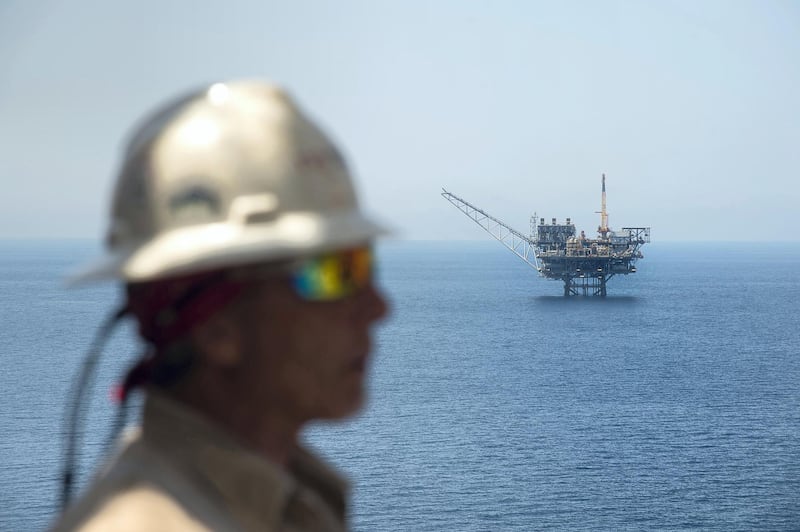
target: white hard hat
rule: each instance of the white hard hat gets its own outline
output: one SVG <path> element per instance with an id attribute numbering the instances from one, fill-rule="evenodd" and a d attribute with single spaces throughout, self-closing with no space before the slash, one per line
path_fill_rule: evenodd
<path id="1" fill-rule="evenodd" d="M 282 89 L 263 82 L 240 81 L 215 84 L 172 102 L 145 120 L 131 138 L 116 184 L 107 241 L 108 255 L 72 277 L 73 283 L 112 278 L 133 282 L 154 280 L 181 274 L 303 256 L 366 243 L 386 230 L 365 217 L 359 209 L 351 178 L 341 154 L 326 136 L 299 109 Z"/>

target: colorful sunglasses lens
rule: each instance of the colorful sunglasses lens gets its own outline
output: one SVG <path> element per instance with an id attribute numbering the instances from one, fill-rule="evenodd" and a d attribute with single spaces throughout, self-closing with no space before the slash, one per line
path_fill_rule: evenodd
<path id="1" fill-rule="evenodd" d="M 329 301 L 344 298 L 364 287 L 371 281 L 373 270 L 373 260 L 371 248 L 359 248 L 320 256 L 304 262 L 293 274 L 294 287 L 299 296 L 309 301 Z"/>

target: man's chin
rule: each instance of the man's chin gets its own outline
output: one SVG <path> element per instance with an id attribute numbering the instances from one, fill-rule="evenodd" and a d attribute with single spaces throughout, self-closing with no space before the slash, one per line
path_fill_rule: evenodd
<path id="1" fill-rule="evenodd" d="M 328 412 L 325 418 L 329 420 L 344 420 L 358 414 L 362 411 L 366 401 L 364 390 L 359 390 L 359 391 L 346 399 L 336 404 L 331 404 Z"/>

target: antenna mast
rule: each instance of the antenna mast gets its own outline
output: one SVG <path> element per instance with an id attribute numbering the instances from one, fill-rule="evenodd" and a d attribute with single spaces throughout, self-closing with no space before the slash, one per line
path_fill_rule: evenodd
<path id="1" fill-rule="evenodd" d="M 606 194 L 605 179 L 605 175 L 603 172 L 602 177 L 602 186 L 601 215 L 601 222 L 598 228 L 598 232 L 602 238 L 606 238 L 609 231 L 608 222 L 608 216 L 606 208 Z"/>

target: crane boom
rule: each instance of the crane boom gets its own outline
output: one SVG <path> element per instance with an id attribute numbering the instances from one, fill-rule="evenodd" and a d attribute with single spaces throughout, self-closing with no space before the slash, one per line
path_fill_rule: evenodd
<path id="1" fill-rule="evenodd" d="M 492 236 L 529 265 L 541 273 L 541 266 L 536 251 L 535 243 L 532 237 L 527 236 L 474 205 L 459 197 L 447 191 L 443 187 L 441 195 L 455 206 Z"/>

